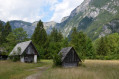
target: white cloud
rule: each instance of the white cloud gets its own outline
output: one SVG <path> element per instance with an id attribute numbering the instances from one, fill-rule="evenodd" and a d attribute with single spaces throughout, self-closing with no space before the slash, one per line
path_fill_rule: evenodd
<path id="1" fill-rule="evenodd" d="M 0 20 L 6 21 L 13 20 L 22 20 L 32 22 L 37 21 L 37 20 L 45 18 L 46 19 L 51 18 L 48 15 L 51 13 L 49 12 L 44 10 L 44 7 L 51 6 L 49 7 L 51 12 L 54 11 L 53 16 L 50 16 L 53 18 L 49 19 L 57 22 L 61 22 L 60 21 L 64 16 L 68 16 L 73 9 L 79 5 L 80 5 L 80 3 L 84 0 L 63 0 L 62 2 L 58 2 L 58 0 L 0 0 Z"/>
<path id="2" fill-rule="evenodd" d="M 53 7 L 50 9 L 54 10 L 54 13 L 52 19 L 51 17 L 51 21 L 53 21 L 60 22 L 63 17 L 68 16 L 69 16 L 72 10 L 81 4 L 84 0 L 64 0 L 60 3 L 55 4 L 55 6 L 51 6 Z"/>
<path id="3" fill-rule="evenodd" d="M 45 17 L 45 12 L 43 12 L 43 7 L 49 5 L 53 5 L 58 2 L 56 1 L 58 0 L 0 0 L 0 20 L 6 21 L 11 20 L 21 20 L 33 22 L 33 21 L 41 19 L 44 17 Z"/>

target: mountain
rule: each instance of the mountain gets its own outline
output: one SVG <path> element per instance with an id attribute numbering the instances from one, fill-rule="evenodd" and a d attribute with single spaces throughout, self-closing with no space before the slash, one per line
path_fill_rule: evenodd
<path id="1" fill-rule="evenodd" d="M 88 36 L 94 40 L 97 38 L 102 37 L 109 34 L 117 32 L 118 34 L 119 32 L 119 0 L 84 0 L 84 2 L 80 5 L 78 6 L 71 12 L 69 16 L 64 17 L 61 21 L 61 23 L 57 23 L 52 21 L 50 22 L 44 22 L 44 27 L 47 33 L 49 34 L 52 30 L 53 26 L 54 27 L 62 32 L 65 37 L 67 37 L 71 34 L 72 30 L 73 27 L 77 27 L 78 31 L 82 31 L 86 33 Z M 12 25 L 12 29 L 20 27 L 24 28 L 25 31 L 27 31 L 29 37 L 31 37 L 31 35 L 32 35 L 34 31 L 36 26 L 37 26 L 37 21 L 33 23 L 21 21 L 19 20 L 12 20 L 14 21 L 10 21 L 11 27 Z"/>
<path id="2" fill-rule="evenodd" d="M 37 21 L 32 23 L 19 20 L 11 20 L 13 21 L 9 21 L 11 26 L 12 26 L 12 30 L 13 29 L 21 27 L 27 32 L 29 38 L 30 37 L 31 37 L 35 29 L 35 27 L 36 27 L 38 22 Z M 52 22 L 44 22 L 44 27 L 47 33 L 49 34 L 54 26 L 56 25 L 56 22 L 50 21 Z"/>
<path id="3" fill-rule="evenodd" d="M 64 36 L 68 36 L 71 32 L 73 27 L 77 27 L 78 31 L 82 31 L 86 33 L 87 35 L 93 39 L 97 39 L 96 38 L 104 36 L 110 34 L 110 33 L 119 32 L 119 26 L 118 28 L 119 22 L 118 24 L 119 20 L 119 0 L 84 0 L 84 2 L 73 10 L 68 18 L 67 18 L 63 21 L 61 23 L 57 24 L 58 29 L 59 29 L 59 27 L 62 32 Z"/>
<path id="4" fill-rule="evenodd" d="M 13 29 L 21 27 L 27 32 L 28 36 L 28 37 L 32 37 L 31 36 L 33 33 L 35 28 L 36 27 L 31 25 L 33 24 L 29 22 L 25 22 L 20 20 L 12 20 L 14 21 L 9 21 L 11 26 L 12 26 L 12 30 Z"/>

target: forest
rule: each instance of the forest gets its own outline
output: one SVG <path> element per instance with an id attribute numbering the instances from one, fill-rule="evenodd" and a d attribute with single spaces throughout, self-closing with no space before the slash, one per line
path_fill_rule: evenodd
<path id="1" fill-rule="evenodd" d="M 5 55 L 9 55 L 9 54 L 16 44 L 22 42 L 29 40 L 32 40 L 33 43 L 37 49 L 40 55 L 39 59 L 53 59 L 53 56 L 59 53 L 60 50 L 65 47 L 74 47 L 79 56 L 82 60 L 87 59 L 100 59 L 104 60 L 119 59 L 119 35 L 118 33 L 114 33 L 106 36 L 104 37 L 98 38 L 95 40 L 93 40 L 89 37 L 83 32 L 81 31 L 77 31 L 77 29 L 75 26 L 72 30 L 72 33 L 67 37 L 63 37 L 62 33 L 61 31 L 54 28 L 52 30 L 50 34 L 47 34 L 44 28 L 43 22 L 40 20 L 37 25 L 33 34 L 31 38 L 28 38 L 27 32 L 21 27 L 21 28 L 12 29 L 9 22 L 8 22 L 5 24 L 4 25 L 1 21 L 0 24 L 0 49 L 5 50 L 1 52 Z"/>

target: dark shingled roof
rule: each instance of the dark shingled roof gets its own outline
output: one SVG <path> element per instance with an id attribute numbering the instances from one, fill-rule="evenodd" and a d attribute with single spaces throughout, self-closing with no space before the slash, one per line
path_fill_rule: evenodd
<path id="1" fill-rule="evenodd" d="M 65 57 L 67 56 L 68 53 L 73 47 L 67 47 L 62 49 L 58 54 L 60 55 L 61 54 L 62 55 L 61 61 L 63 61 Z M 62 53 L 62 54 L 61 53 Z"/>

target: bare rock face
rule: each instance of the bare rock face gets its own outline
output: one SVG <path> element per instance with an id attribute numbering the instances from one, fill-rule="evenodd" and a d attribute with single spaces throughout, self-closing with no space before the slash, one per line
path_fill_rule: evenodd
<path id="1" fill-rule="evenodd" d="M 61 21 L 62 22 L 63 22 L 69 18 L 69 16 L 65 16 L 67 17 L 63 17 Z"/>
<path id="2" fill-rule="evenodd" d="M 44 29 L 46 30 L 47 34 L 50 34 L 52 30 L 52 28 L 54 28 L 55 27 L 57 23 L 53 21 L 49 22 L 45 22 L 43 23 L 44 25 Z"/>
<path id="3" fill-rule="evenodd" d="M 113 33 L 112 29 L 111 29 L 106 25 L 104 24 L 108 24 L 110 20 L 111 21 L 113 19 L 115 19 L 115 17 L 111 17 L 117 15 L 119 12 L 119 0 L 106 0 L 108 1 L 102 0 L 84 0 L 84 2 L 80 5 L 75 8 L 71 13 L 69 17 L 65 20 L 64 24 L 62 24 L 61 28 L 62 26 L 61 30 L 63 34 L 63 35 L 67 37 L 70 33 L 71 32 L 73 27 L 77 27 L 78 29 L 78 31 L 83 31 L 87 33 L 88 34 L 93 37 L 92 35 L 96 36 L 94 38 L 94 39 L 98 37 L 101 37 L 107 35 L 111 33 Z M 93 18 L 91 20 L 89 19 L 85 19 L 85 17 L 89 18 Z M 62 21 L 61 23 L 63 23 Z M 101 27 L 101 31 L 100 29 Z M 104 21 L 101 21 L 102 20 Z M 117 33 L 117 30 L 116 31 Z"/>
<path id="4" fill-rule="evenodd" d="M 45 22 L 43 23 L 46 29 L 50 27 L 54 27 L 56 24 L 56 22 L 52 21 L 50 22 Z"/>
<path id="5" fill-rule="evenodd" d="M 89 4 L 91 1 L 92 0 L 84 0 L 84 2 L 72 11 L 70 15 L 72 17 L 76 15 L 80 12 L 86 12 L 84 11 L 88 10 Z"/>
<path id="6" fill-rule="evenodd" d="M 113 20 L 107 24 L 103 26 L 102 31 L 99 36 L 100 37 L 104 37 L 105 35 L 109 35 L 109 34 L 117 32 L 115 33 L 119 33 L 119 20 Z"/>

